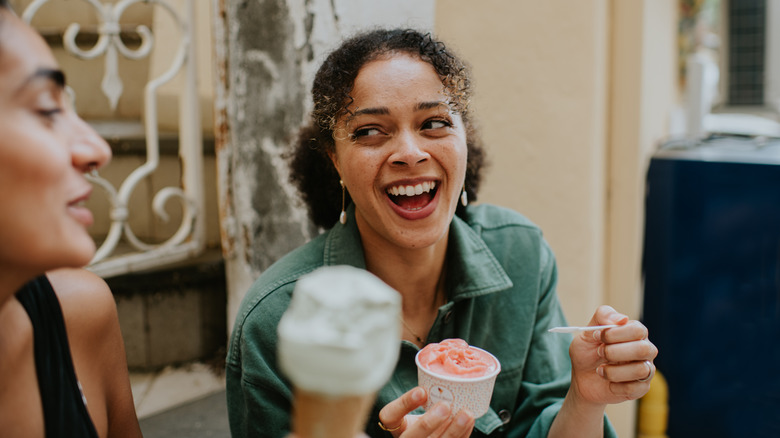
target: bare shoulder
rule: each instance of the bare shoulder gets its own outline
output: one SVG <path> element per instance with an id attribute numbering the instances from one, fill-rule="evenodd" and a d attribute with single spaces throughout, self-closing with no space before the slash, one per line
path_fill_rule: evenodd
<path id="1" fill-rule="evenodd" d="M 117 318 L 116 305 L 110 289 L 104 280 L 95 274 L 83 269 L 69 269 L 50 270 L 46 274 L 59 300 L 68 329 L 87 329 L 100 330 Z"/>
<path id="2" fill-rule="evenodd" d="M 104 280 L 91 272 L 81 269 L 62 269 L 46 273 L 60 302 L 65 322 L 76 374 L 81 382 L 86 399 L 90 401 L 87 407 L 100 436 L 111 438 L 138 438 L 142 436 L 135 412 L 131 388 L 129 380 L 125 352 L 114 298 L 110 289 Z"/>

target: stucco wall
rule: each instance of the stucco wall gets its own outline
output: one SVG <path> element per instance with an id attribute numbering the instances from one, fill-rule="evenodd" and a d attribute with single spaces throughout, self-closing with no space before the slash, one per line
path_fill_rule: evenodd
<path id="1" fill-rule="evenodd" d="M 609 13 L 605 1 L 549 2 L 527 1 L 506 2 L 496 1 L 481 2 L 477 8 L 468 0 L 438 2 L 436 29 L 443 38 L 452 43 L 472 65 L 477 87 L 475 105 L 492 163 L 479 200 L 514 208 L 541 226 L 559 261 L 559 292 L 569 319 L 576 324 L 587 323 L 595 307 L 603 301 L 606 202 L 607 102 Z"/>

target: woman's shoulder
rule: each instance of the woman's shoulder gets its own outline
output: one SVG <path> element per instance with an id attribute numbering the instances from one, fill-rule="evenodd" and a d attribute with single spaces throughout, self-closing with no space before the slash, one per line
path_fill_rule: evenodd
<path id="1" fill-rule="evenodd" d="M 256 294 L 265 295 L 287 284 L 294 283 L 301 276 L 323 265 L 323 253 L 325 238 L 325 234 L 322 234 L 314 239 L 300 246 L 283 256 L 264 271 L 251 287 L 249 291 Z"/>
<path id="2" fill-rule="evenodd" d="M 490 204 L 479 204 L 477 205 L 469 205 L 466 211 L 467 213 L 466 222 L 473 228 L 478 227 L 485 230 L 490 230 L 508 227 L 517 227 L 526 229 L 532 232 L 541 234 L 541 228 L 522 214 L 508 208 Z"/>
<path id="3" fill-rule="evenodd" d="M 277 310 L 281 311 L 285 308 L 295 284 L 300 277 L 324 265 L 323 254 L 325 233 L 286 254 L 266 269 L 254 282 L 247 291 L 242 301 L 236 321 L 237 325 L 241 326 L 245 320 L 255 313 L 259 305 L 263 302 L 262 319 L 266 319 Z"/>
<path id="4" fill-rule="evenodd" d="M 60 303 L 64 319 L 69 333 L 73 330 L 86 334 L 99 336 L 105 328 L 116 320 L 117 316 L 116 305 L 110 289 L 106 282 L 99 276 L 85 269 L 73 269 L 69 268 L 49 271 L 46 275 Z"/>
<path id="5" fill-rule="evenodd" d="M 540 260 L 540 263 L 549 264 L 554 258 L 552 251 L 544 237 L 541 228 L 525 216 L 513 210 L 507 208 L 489 204 L 481 204 L 467 207 L 467 215 L 466 222 L 469 226 L 495 254 L 505 254 L 509 248 L 514 258 L 522 254 L 532 259 Z"/>

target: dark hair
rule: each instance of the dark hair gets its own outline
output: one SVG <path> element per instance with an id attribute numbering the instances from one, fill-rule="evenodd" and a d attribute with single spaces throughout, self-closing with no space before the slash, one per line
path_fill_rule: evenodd
<path id="1" fill-rule="evenodd" d="M 317 225 L 327 228 L 333 227 L 341 211 L 342 194 L 338 174 L 328 155 L 334 148 L 334 128 L 337 120 L 342 116 L 351 112 L 348 107 L 352 100 L 350 94 L 359 70 L 367 63 L 388 54 L 399 53 L 411 54 L 432 65 L 441 78 L 453 110 L 460 114 L 466 131 L 468 153 L 465 186 L 469 199 L 475 202 L 481 178 L 481 170 L 485 163 L 484 151 L 469 110 L 469 104 L 472 88 L 467 65 L 430 34 L 408 29 L 377 29 L 358 34 L 346 40 L 326 58 L 316 74 L 311 91 L 314 105 L 311 122 L 300 130 L 298 137 L 289 156 L 291 168 L 290 180 L 298 189 L 308 208 L 311 220 Z M 465 214 L 465 208 L 459 204 L 456 213 L 461 216 Z"/>

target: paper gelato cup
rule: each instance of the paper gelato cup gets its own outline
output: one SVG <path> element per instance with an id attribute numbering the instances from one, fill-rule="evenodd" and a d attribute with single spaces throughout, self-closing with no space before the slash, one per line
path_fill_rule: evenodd
<path id="1" fill-rule="evenodd" d="M 418 352 L 415 358 L 418 371 L 418 385 L 424 388 L 428 394 L 428 399 L 423 408 L 428 411 L 435 403 L 442 401 L 450 404 L 453 415 L 463 408 L 467 409 L 477 418 L 482 416 L 488 411 L 495 381 L 501 369 L 499 360 L 487 351 L 471 346 L 460 339 L 461 345 L 491 362 L 485 371 L 476 376 L 470 373 L 468 378 L 431 370 L 421 362 L 421 354 L 425 355 L 426 348 L 431 347 L 435 348 L 451 340 L 446 340 L 438 344 L 430 344 Z"/>

